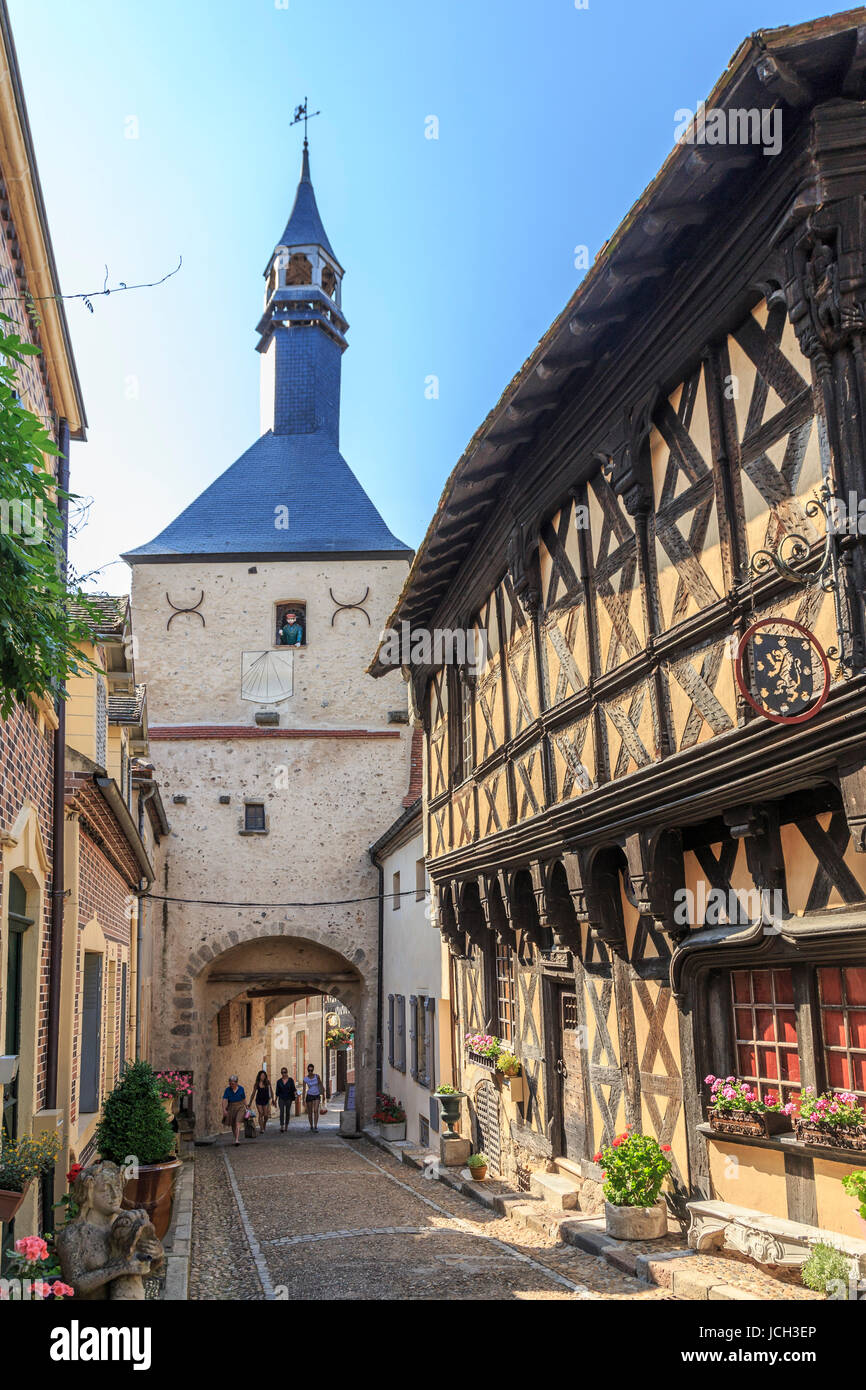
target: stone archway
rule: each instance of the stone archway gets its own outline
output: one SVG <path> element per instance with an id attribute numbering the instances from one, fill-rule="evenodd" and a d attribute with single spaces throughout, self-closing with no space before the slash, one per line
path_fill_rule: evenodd
<path id="1" fill-rule="evenodd" d="M 356 1047 L 356 1101 L 361 1122 L 372 1112 L 375 1095 L 376 970 L 364 973 L 358 964 L 320 940 L 276 932 L 243 938 L 238 931 L 230 931 L 213 939 L 189 965 L 186 980 L 177 982 L 175 996 L 161 1033 L 160 1063 L 193 1070 L 197 1136 L 220 1130 L 220 1097 L 232 1070 L 249 1086 L 260 1065 L 266 1025 L 289 998 L 307 994 L 331 995 L 345 1003 L 355 1019 Z M 243 1008 L 249 1003 L 255 1004 L 246 1015 L 250 1032 L 238 1031 L 236 1006 Z M 229 1008 L 229 1036 L 220 1035 L 220 1014 Z"/>

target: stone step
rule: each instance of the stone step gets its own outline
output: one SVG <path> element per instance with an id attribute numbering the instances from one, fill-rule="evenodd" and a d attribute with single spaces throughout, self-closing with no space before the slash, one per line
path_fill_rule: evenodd
<path id="1" fill-rule="evenodd" d="M 532 1174 L 530 1181 L 530 1192 L 542 1199 L 545 1204 L 558 1211 L 571 1211 L 577 1208 L 580 1185 L 574 1178 L 560 1173 L 537 1172 Z"/>

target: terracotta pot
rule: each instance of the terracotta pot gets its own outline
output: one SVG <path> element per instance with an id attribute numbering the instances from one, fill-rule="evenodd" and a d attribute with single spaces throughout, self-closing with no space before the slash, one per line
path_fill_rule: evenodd
<path id="1" fill-rule="evenodd" d="M 471 1178 L 476 1181 L 480 1181 L 486 1178 L 487 1170 L 487 1165 L 478 1165 L 469 1168 Z"/>
<path id="2" fill-rule="evenodd" d="M 605 1200 L 605 1225 L 607 1234 L 616 1239 L 625 1240 L 648 1240 L 657 1239 L 667 1234 L 667 1208 L 664 1199 L 660 1197 L 655 1205 L 650 1207 L 614 1206 Z"/>
<path id="3" fill-rule="evenodd" d="M 711 1107 L 708 1112 L 708 1121 L 713 1131 L 720 1134 L 739 1135 L 749 1137 L 766 1137 L 774 1134 L 791 1131 L 791 1117 L 780 1112 L 767 1112 L 755 1114 L 741 1113 L 719 1114 Z"/>
<path id="4" fill-rule="evenodd" d="M 0 1222 L 7 1224 L 13 1220 L 17 1212 L 23 1203 L 29 1187 L 29 1182 L 21 1192 L 7 1189 L 0 1189 Z"/>
<path id="5" fill-rule="evenodd" d="M 148 1214 L 159 1239 L 166 1235 L 170 1222 L 175 1183 L 182 1164 L 181 1160 L 177 1159 L 163 1163 L 139 1166 L 138 1177 L 127 1179 L 124 1184 L 122 1205 L 124 1209 L 143 1208 Z"/>

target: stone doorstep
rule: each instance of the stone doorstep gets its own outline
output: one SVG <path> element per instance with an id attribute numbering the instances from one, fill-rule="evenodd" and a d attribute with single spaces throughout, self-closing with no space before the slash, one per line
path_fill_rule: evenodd
<path id="1" fill-rule="evenodd" d="M 580 1188 L 574 1178 L 561 1173 L 533 1172 L 530 1178 L 530 1192 L 542 1198 L 545 1204 L 558 1212 L 574 1210 L 577 1206 Z"/>

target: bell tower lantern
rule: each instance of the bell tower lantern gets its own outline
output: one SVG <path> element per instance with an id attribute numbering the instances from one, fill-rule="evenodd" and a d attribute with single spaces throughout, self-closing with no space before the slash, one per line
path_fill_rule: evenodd
<path id="1" fill-rule="evenodd" d="M 261 434 L 307 434 L 323 431 L 338 444 L 339 424 L 341 355 L 347 346 L 345 334 L 348 327 L 340 306 L 343 271 L 322 224 L 311 179 L 308 142 L 305 137 L 300 180 L 288 223 L 265 268 L 265 311 L 258 325 L 261 360 Z"/>

